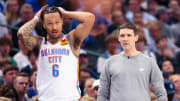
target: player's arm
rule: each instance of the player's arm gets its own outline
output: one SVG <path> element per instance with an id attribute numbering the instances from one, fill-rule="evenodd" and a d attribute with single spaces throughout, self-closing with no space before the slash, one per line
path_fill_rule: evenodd
<path id="1" fill-rule="evenodd" d="M 77 20 L 81 22 L 76 28 L 69 33 L 69 36 L 73 47 L 75 51 L 79 50 L 81 44 L 86 37 L 87 37 L 91 30 L 94 24 L 95 18 L 93 14 L 88 12 L 81 12 L 73 11 L 75 12 L 67 11 L 66 11 L 60 7 L 59 8 L 62 13 L 64 18 L 71 18 Z"/>
<path id="2" fill-rule="evenodd" d="M 41 11 L 42 11 L 42 9 L 43 9 L 47 6 L 44 6 L 40 11 L 38 11 L 34 18 L 26 23 L 21 27 L 20 28 L 18 31 L 17 36 L 18 34 L 18 37 L 23 44 L 30 50 L 31 50 L 36 46 L 38 45 L 40 38 L 36 36 L 32 36 L 32 32 L 34 29 L 36 25 L 39 20 Z"/>
<path id="3" fill-rule="evenodd" d="M 29 49 L 27 50 L 31 50 L 37 45 L 38 41 L 39 38 L 34 36 L 32 36 L 32 32 L 35 27 L 35 26 L 38 21 L 36 18 L 34 18 L 25 24 L 19 29 L 17 35 L 18 33 L 18 37 L 23 44 Z"/>

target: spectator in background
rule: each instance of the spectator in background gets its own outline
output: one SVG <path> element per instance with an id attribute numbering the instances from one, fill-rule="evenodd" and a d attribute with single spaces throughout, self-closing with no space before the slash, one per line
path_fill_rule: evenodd
<path id="1" fill-rule="evenodd" d="M 38 93 L 36 86 L 36 81 L 37 71 L 34 67 L 32 70 L 31 68 L 30 81 L 30 85 L 29 89 L 27 93 L 28 97 L 31 99 L 35 96 L 37 96 L 37 91 Z"/>
<path id="2" fill-rule="evenodd" d="M 135 43 L 137 50 L 143 53 L 148 56 L 153 58 L 154 61 L 156 61 L 156 58 L 154 53 L 150 50 L 149 49 L 147 46 L 147 44 L 145 36 L 141 34 L 139 34 L 139 37 L 137 42 Z"/>
<path id="3" fill-rule="evenodd" d="M 98 79 L 94 81 L 92 87 L 95 92 L 95 97 L 97 100 L 97 92 L 99 88 L 100 82 L 100 80 Z"/>
<path id="4" fill-rule="evenodd" d="M 114 30 L 118 28 L 118 27 L 126 22 L 126 20 L 123 13 L 119 10 L 115 10 L 117 11 L 113 11 L 112 14 L 112 19 L 111 17 L 112 21 L 112 25 L 111 23 L 108 27 L 108 31 L 107 29 L 108 34 L 112 33 Z"/>
<path id="5" fill-rule="evenodd" d="M 2 85 L 4 86 L 0 87 L 0 97 L 1 97 L 0 101 L 20 101 L 17 93 L 15 89 L 11 86 L 7 85 Z M 8 98 L 9 100 L 2 99 L 2 97 Z"/>
<path id="6" fill-rule="evenodd" d="M 34 13 L 32 9 L 32 6 L 28 4 L 23 4 L 20 10 L 20 15 L 21 21 L 16 24 L 15 27 L 19 28 L 24 24 L 30 20 L 34 17 Z M 18 45 L 17 30 L 14 30 L 13 28 L 12 32 L 12 36 L 13 44 L 15 48 L 19 48 Z M 37 35 L 37 33 L 34 29 L 32 33 L 33 35 Z"/>
<path id="7" fill-rule="evenodd" d="M 173 75 L 174 72 L 174 68 L 171 61 L 169 60 L 164 60 L 162 63 L 161 71 L 162 70 L 164 72 L 168 73 L 169 76 Z"/>
<path id="8" fill-rule="evenodd" d="M 3 78 L 4 82 L 3 85 L 8 85 L 12 86 L 13 84 L 13 82 L 19 71 L 18 67 L 11 65 L 6 66 L 3 70 Z"/>
<path id="9" fill-rule="evenodd" d="M 14 58 L 10 56 L 10 52 L 12 47 L 12 40 L 10 38 L 6 37 L 1 37 L 0 40 L 0 52 L 2 56 L 2 58 L 9 58 L 11 61 L 13 65 L 17 65 L 14 59 L 12 59 Z"/>
<path id="10" fill-rule="evenodd" d="M 160 27 L 162 34 L 162 35 L 166 35 L 169 39 L 173 40 L 174 39 L 172 33 L 168 24 L 169 24 L 168 19 L 169 21 L 169 14 L 170 12 L 168 8 L 161 6 L 157 8 L 156 11 L 156 16 L 158 20 L 157 21 Z M 173 42 L 174 44 L 174 41 Z"/>
<path id="11" fill-rule="evenodd" d="M 173 24 L 171 27 L 172 34 L 174 39 L 176 39 L 174 41 L 177 45 L 178 46 L 180 47 L 180 30 L 179 32 L 180 26 L 180 9 L 179 9 L 175 12 L 175 16 L 177 19 L 178 20 L 176 24 Z"/>
<path id="12" fill-rule="evenodd" d="M 163 61 L 167 59 L 172 60 L 170 61 L 174 61 L 175 57 L 173 53 L 171 53 L 173 52 L 168 49 L 168 41 L 166 36 L 162 36 L 156 40 L 156 42 L 157 52 L 155 52 L 156 58 L 158 64 L 162 64 Z"/>
<path id="13" fill-rule="evenodd" d="M 123 4 L 123 1 L 121 0 L 113 0 L 115 1 L 111 3 L 113 3 L 112 6 L 112 12 L 117 11 L 119 11 L 123 13 L 124 15 L 125 13 L 125 9 L 123 8 L 125 8 Z"/>
<path id="14" fill-rule="evenodd" d="M 170 81 L 174 82 L 175 88 L 175 93 L 173 101 L 180 101 L 180 74 L 173 74 L 175 75 L 171 75 L 169 78 Z"/>
<path id="15" fill-rule="evenodd" d="M 178 0 L 170 0 L 168 7 L 169 5 L 169 7 L 172 11 L 173 12 L 177 11 L 180 7 L 179 4 Z"/>
<path id="16" fill-rule="evenodd" d="M 170 12 L 169 17 L 168 24 L 171 25 L 178 23 L 178 18 L 177 20 L 178 16 L 176 13 L 177 11 L 178 13 L 180 8 L 177 0 L 170 0 L 169 7 L 171 14 Z"/>
<path id="17" fill-rule="evenodd" d="M 162 33 L 161 24 L 158 23 L 160 22 L 154 22 L 150 25 L 149 30 L 150 33 L 146 35 L 147 42 L 148 46 L 153 52 L 157 52 L 157 48 L 155 42 L 156 40 L 160 38 L 163 34 Z M 168 43 L 168 48 L 172 53 L 173 51 L 173 55 L 177 49 L 178 49 L 176 45 L 168 38 L 167 37 Z"/>
<path id="18" fill-rule="evenodd" d="M 19 67 L 20 70 L 27 66 L 30 66 L 31 69 L 32 66 L 29 60 L 28 59 L 28 55 L 27 57 L 28 51 L 28 50 L 25 45 L 21 44 L 23 43 L 19 41 L 19 43 L 20 51 L 13 56 L 15 57 L 13 57 L 16 62 L 18 67 Z"/>
<path id="19" fill-rule="evenodd" d="M 80 68 L 79 75 L 79 84 L 81 91 L 81 96 L 84 96 L 84 88 L 86 80 L 91 77 L 90 70 L 87 68 Z"/>
<path id="20" fill-rule="evenodd" d="M 29 78 L 28 74 L 21 72 L 23 73 L 19 73 L 14 80 L 13 85 L 13 86 L 15 89 L 18 95 L 19 99 L 19 101 L 29 101 L 26 94 L 28 92 L 29 86 Z"/>
<path id="21" fill-rule="evenodd" d="M 3 70 L 4 70 L 6 66 L 11 65 L 12 65 L 12 64 L 9 58 L 3 58 L 1 59 L 0 60 L 0 87 L 2 85 L 4 81 L 3 80 Z"/>
<path id="22" fill-rule="evenodd" d="M 167 93 L 168 101 L 175 101 L 173 100 L 172 100 L 174 96 L 175 92 L 175 86 L 173 82 L 169 80 L 169 74 L 166 72 L 162 71 L 163 76 L 164 80 L 164 85 Z"/>
<path id="23" fill-rule="evenodd" d="M 10 35 L 8 33 L 8 29 L 5 27 L 0 26 L 0 37 L 1 37 L 8 35 L 6 36 Z M 7 24 L 5 16 L 0 12 L 0 24 L 2 24 L 6 25 Z"/>
<path id="24" fill-rule="evenodd" d="M 170 24 L 168 22 L 170 11 L 171 10 L 163 6 L 159 6 L 158 8 L 157 6 L 156 12 L 156 16 L 158 19 L 158 21 L 159 19 L 163 26 L 165 24 L 166 25 Z"/>
<path id="25" fill-rule="evenodd" d="M 165 80 L 164 83 L 167 94 L 168 98 L 168 101 L 173 101 L 174 96 L 175 92 L 175 86 L 173 82 L 168 80 Z"/>
<path id="26" fill-rule="evenodd" d="M 0 68 L 1 74 L 0 72 L 1 75 L 0 76 L 2 76 L 2 70 L 8 65 L 12 65 L 11 60 L 8 58 L 3 58 L 1 59 L 0 60 Z"/>
<path id="27" fill-rule="evenodd" d="M 141 12 L 140 9 L 140 4 L 138 0 L 129 0 L 128 11 L 127 9 L 126 15 L 125 15 L 129 22 L 133 23 L 133 19 L 134 13 Z M 155 17 L 145 12 L 142 12 L 142 16 L 143 22 L 146 22 L 147 23 L 151 21 L 157 19 Z"/>
<path id="28" fill-rule="evenodd" d="M 155 17 L 156 11 L 156 7 L 157 9 L 158 5 L 156 1 L 157 0 L 151 0 L 149 1 L 148 2 L 147 9 L 147 13 L 153 16 L 154 17 Z"/>
<path id="29" fill-rule="evenodd" d="M 86 66 L 88 66 L 89 62 L 88 55 L 86 51 L 82 49 L 80 50 L 79 61 L 79 67 Z"/>
<path id="30" fill-rule="evenodd" d="M 53 0 L 26 0 L 26 3 L 31 5 L 33 9 L 33 12 L 36 12 L 40 10 L 42 6 L 46 5 L 47 4 L 50 6 L 54 5 L 53 4 Z"/>
<path id="31" fill-rule="evenodd" d="M 20 16 L 20 12 L 19 14 L 20 8 L 18 1 L 19 0 L 9 0 L 7 1 L 6 10 L 6 19 L 8 24 L 11 25 L 15 25 L 21 21 Z"/>
<path id="32" fill-rule="evenodd" d="M 108 58 L 113 55 L 121 53 L 120 52 L 120 50 L 118 48 L 120 44 L 119 43 L 118 39 L 118 35 L 114 33 L 113 33 L 109 35 L 108 35 L 104 41 L 105 45 L 106 45 L 106 49 L 104 53 L 103 52 L 104 57 L 99 57 L 97 61 L 97 72 L 100 73 L 102 72 L 104 68 L 104 64 L 107 59 Z"/>
<path id="33" fill-rule="evenodd" d="M 111 24 L 112 22 L 112 18 L 111 20 L 112 15 L 112 13 L 111 15 L 113 1 L 111 0 L 102 0 L 99 5 L 100 7 L 100 12 L 105 19 L 107 20 L 108 24 Z"/>
<path id="34" fill-rule="evenodd" d="M 96 93 L 94 89 L 92 88 L 93 82 L 96 80 L 94 78 L 91 78 L 87 79 L 85 83 L 85 87 L 84 90 L 85 94 L 82 98 L 82 101 L 88 101 L 85 99 L 89 98 L 96 99 L 95 96 L 96 98 Z"/>

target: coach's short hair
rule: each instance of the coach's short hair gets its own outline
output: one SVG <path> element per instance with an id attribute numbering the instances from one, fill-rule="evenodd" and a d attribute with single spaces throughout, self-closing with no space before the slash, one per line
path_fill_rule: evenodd
<path id="1" fill-rule="evenodd" d="M 127 28 L 128 29 L 132 29 L 133 30 L 135 35 L 137 35 L 137 31 L 138 33 L 136 26 L 134 24 L 130 23 L 126 23 L 122 25 L 119 27 L 119 30 Z"/>

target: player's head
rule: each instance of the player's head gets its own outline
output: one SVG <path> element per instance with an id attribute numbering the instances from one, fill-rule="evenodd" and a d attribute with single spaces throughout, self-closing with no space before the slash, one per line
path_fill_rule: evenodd
<path id="1" fill-rule="evenodd" d="M 135 26 L 136 25 L 134 25 L 130 23 L 126 23 L 126 24 L 121 25 L 119 29 L 120 33 L 119 31 L 119 37 L 118 38 L 120 42 L 122 47 L 124 50 L 128 50 L 135 49 L 135 43 L 138 39 L 137 30 Z"/>
<path id="2" fill-rule="evenodd" d="M 49 38 L 52 39 L 56 39 L 60 37 L 62 29 L 63 23 L 62 14 L 58 8 L 56 7 L 46 7 L 41 13 L 41 18 L 43 25 L 44 29 L 47 31 L 48 35 Z"/>

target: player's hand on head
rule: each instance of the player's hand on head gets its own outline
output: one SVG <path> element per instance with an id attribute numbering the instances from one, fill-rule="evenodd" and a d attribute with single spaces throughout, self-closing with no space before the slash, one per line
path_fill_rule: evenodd
<path id="1" fill-rule="evenodd" d="M 61 7 L 58 7 L 58 8 L 62 14 L 64 17 L 66 12 L 62 7 Z"/>
<path id="2" fill-rule="evenodd" d="M 45 5 L 34 15 L 37 16 L 41 21 L 40 16 L 42 11 L 47 7 L 48 7 L 48 5 Z"/>

